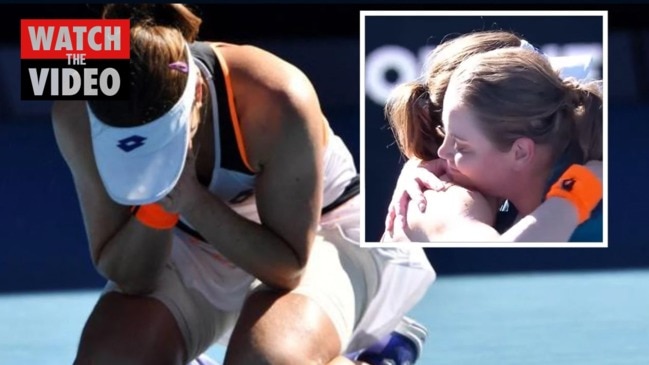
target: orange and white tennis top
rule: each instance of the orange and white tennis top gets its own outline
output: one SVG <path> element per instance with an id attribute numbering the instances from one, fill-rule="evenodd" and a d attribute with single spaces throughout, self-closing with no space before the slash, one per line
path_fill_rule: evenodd
<path id="1" fill-rule="evenodd" d="M 228 68 L 215 43 L 196 42 L 189 46 L 197 64 L 208 82 L 213 109 L 215 150 L 214 155 L 215 163 L 208 189 L 244 217 L 260 223 L 254 196 L 255 175 L 248 163 L 239 126 Z M 214 247 L 204 242 L 203 237 L 181 218 L 176 229 L 176 237 L 187 243 L 186 247 L 176 247 L 175 250 L 190 250 L 174 257 L 182 261 L 181 265 L 196 268 L 196 272 L 185 279 L 198 281 L 187 285 L 208 288 L 219 300 L 215 305 L 227 311 L 238 306 L 253 279 L 248 273 L 235 266 L 217 252 Z M 351 153 L 340 138 L 336 136 L 323 116 L 323 125 L 327 130 L 327 144 L 324 155 L 323 215 L 357 194 L 359 190 L 358 175 Z M 205 264 L 206 257 L 220 264 L 214 265 Z M 196 247 L 209 255 L 197 255 Z"/>

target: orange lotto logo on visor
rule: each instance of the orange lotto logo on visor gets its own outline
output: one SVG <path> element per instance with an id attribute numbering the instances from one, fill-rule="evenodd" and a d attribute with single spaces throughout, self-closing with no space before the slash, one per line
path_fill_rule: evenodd
<path id="1" fill-rule="evenodd" d="M 129 29 L 129 19 L 21 19 L 21 99 L 26 100 L 81 99 L 107 99 L 124 100 L 128 99 L 130 46 Z"/>

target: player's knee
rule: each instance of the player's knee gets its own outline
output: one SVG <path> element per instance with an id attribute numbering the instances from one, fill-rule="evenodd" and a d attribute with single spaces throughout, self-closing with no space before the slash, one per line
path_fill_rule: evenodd
<path id="1" fill-rule="evenodd" d="M 124 365 L 142 365 L 146 364 L 167 365 L 182 365 L 182 352 L 171 349 L 169 346 L 154 346 L 155 339 L 149 338 L 135 334 L 130 334 L 125 332 L 121 333 L 107 329 L 103 331 L 100 329 L 86 327 L 78 348 L 77 355 L 74 362 L 75 365 L 84 365 L 89 364 L 96 365 L 100 365 L 104 364 L 109 365 L 117 364 Z"/>
<path id="2" fill-rule="evenodd" d="M 327 316 L 317 304 L 305 296 L 299 295 L 279 295 L 273 292 L 261 291 L 253 294 L 249 299 L 240 318 L 229 344 L 225 364 L 326 364 L 339 354 L 341 346 L 335 328 Z"/>
<path id="3" fill-rule="evenodd" d="M 110 347 L 105 344 L 95 344 L 95 346 L 87 345 L 84 347 L 80 347 L 73 365 L 112 365 L 116 364 L 125 365 L 143 365 L 147 364 L 166 365 L 182 365 L 182 361 L 179 358 L 169 357 L 165 354 L 154 351 L 146 351 L 146 348 L 141 351 L 136 351 L 125 349 L 120 349 L 118 344 L 112 344 Z"/>
<path id="4" fill-rule="evenodd" d="M 330 359 L 307 351 L 300 350 L 298 345 L 294 342 L 293 346 L 288 345 L 256 346 L 252 349 L 247 349 L 227 358 L 224 365 L 280 365 L 303 364 L 314 365 L 327 364 Z"/>
<path id="5" fill-rule="evenodd" d="M 87 341 L 79 347 L 74 363 L 74 365 L 87 365 L 130 364 L 143 364 L 141 356 L 119 347 L 120 344 L 97 341 Z"/>
<path id="6" fill-rule="evenodd" d="M 276 364 L 280 365 L 297 364 L 326 364 L 338 355 L 338 343 L 325 337 L 317 341 L 309 336 L 300 336 L 298 331 L 291 333 L 283 333 L 281 337 L 271 333 L 267 333 L 259 328 L 252 330 L 245 340 L 237 343 L 231 343 L 228 353 L 226 364 Z"/>

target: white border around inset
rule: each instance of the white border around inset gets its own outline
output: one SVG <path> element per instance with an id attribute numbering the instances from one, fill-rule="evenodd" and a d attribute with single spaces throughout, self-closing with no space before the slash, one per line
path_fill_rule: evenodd
<path id="1" fill-rule="evenodd" d="M 365 247 L 394 247 L 406 244 L 412 247 L 437 248 L 608 248 L 608 242 L 608 138 L 608 11 L 513 11 L 360 11 L 360 97 L 360 171 L 362 183 L 361 187 L 360 246 Z M 602 70 L 603 90 L 603 184 L 603 242 L 531 242 L 521 243 L 499 242 L 419 242 L 397 243 L 365 242 L 366 221 L 365 212 L 366 191 L 365 186 L 367 182 L 365 171 L 365 22 L 366 16 L 498 16 L 602 16 Z"/>

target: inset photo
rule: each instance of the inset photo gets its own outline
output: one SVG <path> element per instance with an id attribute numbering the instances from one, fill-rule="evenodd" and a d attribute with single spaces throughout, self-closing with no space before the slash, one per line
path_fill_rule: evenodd
<path id="1" fill-rule="evenodd" d="M 405 243 L 431 247 L 607 247 L 607 11 L 511 11 L 503 12 L 471 11 L 361 11 L 361 108 L 362 112 L 361 153 L 362 194 L 364 209 L 361 244 L 366 247 L 401 245 Z"/>

